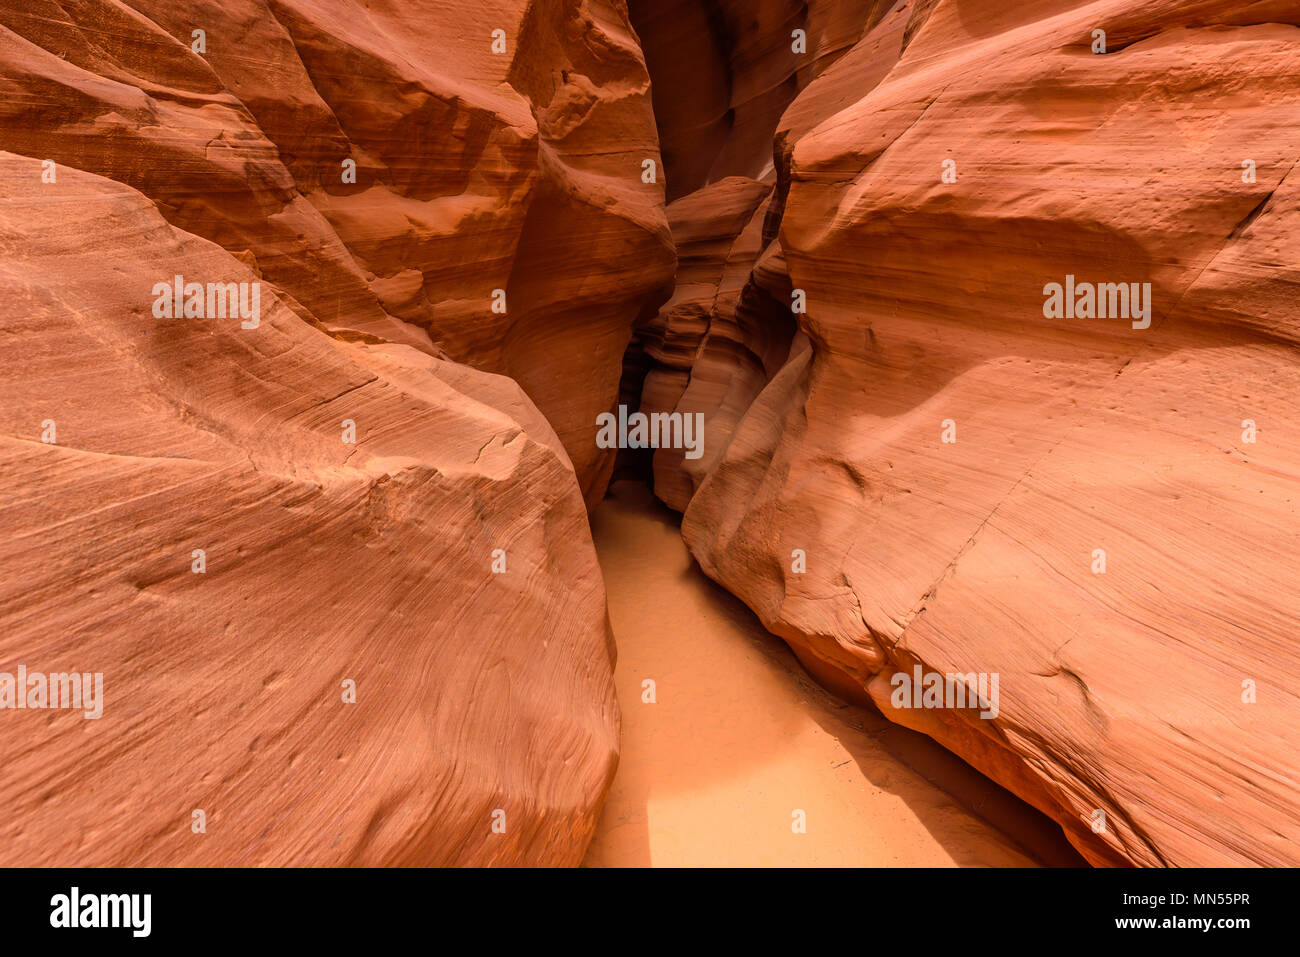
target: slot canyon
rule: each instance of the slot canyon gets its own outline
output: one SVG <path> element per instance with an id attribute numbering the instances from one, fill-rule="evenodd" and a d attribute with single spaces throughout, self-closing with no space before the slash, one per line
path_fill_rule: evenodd
<path id="1" fill-rule="evenodd" d="M 1300 833 L 1300 252 L 1300 1 L 1277 0 L 30 0 L 0 3 L 0 287 L 4 341 L 0 571 L 0 862 L 8 866 L 1296 866 Z M 698 426 L 697 444 L 598 441 L 598 421 L 621 413 Z M 920 675 L 956 676 L 973 697 L 956 707 L 897 693 Z M 103 677 L 100 716 L 69 706 L 69 675 Z"/>

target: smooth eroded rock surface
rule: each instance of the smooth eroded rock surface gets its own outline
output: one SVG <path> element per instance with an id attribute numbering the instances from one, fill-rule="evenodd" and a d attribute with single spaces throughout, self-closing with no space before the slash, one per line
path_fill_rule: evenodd
<path id="1" fill-rule="evenodd" d="M 614 456 L 594 447 L 593 417 L 614 404 L 630 327 L 673 271 L 660 180 L 643 182 L 643 161 L 659 160 L 644 64 L 620 3 L 309 2 L 258 0 L 60 4 L 41 0 L 0 9 L 0 275 L 9 366 L 3 384 L 0 672 L 104 674 L 103 716 L 87 720 L 76 710 L 1 709 L 5 864 L 575 864 L 582 859 L 617 758 L 612 643 L 583 500 L 599 500 Z M 175 278 L 259 288 L 259 322 L 244 329 L 238 316 L 157 317 L 155 285 Z"/>
<path id="2" fill-rule="evenodd" d="M 617 399 L 620 359 L 635 319 L 672 276 L 673 256 L 663 211 L 663 177 L 643 183 L 643 163 L 660 162 L 645 65 L 622 4 L 605 0 L 496 0 L 465 5 L 436 0 L 188 0 L 93 0 L 71 9 L 49 0 L 0 8 L 0 143 L 6 150 L 114 178 L 144 193 L 173 225 L 224 246 L 280 287 L 294 311 L 352 340 L 396 342 L 515 378 L 552 423 L 570 455 L 589 503 L 600 500 L 614 455 L 596 447 L 592 422 Z"/>
<path id="3" fill-rule="evenodd" d="M 1139 4 L 898 3 L 876 18 L 858 44 L 815 75 L 776 124 L 776 216 L 763 236 L 808 302 L 785 362 L 706 458 L 713 464 L 695 492 L 675 476 L 664 500 L 686 505 L 683 534 L 706 573 L 744 599 L 832 689 L 873 699 L 889 717 L 926 731 L 1057 819 L 1090 861 L 1153 865 L 1294 864 L 1300 831 L 1294 743 L 1300 736 L 1300 656 L 1294 640 L 1300 613 L 1300 439 L 1297 435 L 1297 191 L 1300 13 L 1293 3 L 1167 2 Z M 1000 713 L 982 720 L 976 710 L 894 708 L 892 676 L 924 671 L 1000 676 Z M 1151 317 L 1046 318 L 1046 285 L 1078 283 L 1150 283 Z M 1093 53 L 1094 30 L 1106 31 L 1106 52 Z"/>

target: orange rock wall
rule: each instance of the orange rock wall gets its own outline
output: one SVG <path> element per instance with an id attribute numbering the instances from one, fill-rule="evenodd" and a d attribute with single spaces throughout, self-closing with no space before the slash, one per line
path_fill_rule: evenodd
<path id="1" fill-rule="evenodd" d="M 740 416 L 706 433 L 707 475 L 691 474 L 662 451 L 655 457 L 661 498 L 684 510 L 684 537 L 706 572 L 745 600 L 822 681 L 845 694 L 872 697 L 887 715 L 926 731 L 1056 818 L 1092 862 L 1189 865 L 1296 864 L 1295 742 L 1300 736 L 1295 625 L 1299 619 L 1300 441 L 1296 439 L 1297 200 L 1300 10 L 1293 2 L 983 3 L 899 3 L 872 20 L 859 42 L 812 76 L 775 126 L 772 210 L 748 285 L 757 290 L 775 262 L 807 299 L 786 359 Z M 1000 675 L 1000 714 L 986 721 L 970 710 L 895 709 L 889 679 L 919 664 L 928 671 Z M 1151 283 L 1151 327 L 1135 329 L 1129 318 L 1045 318 L 1045 286 L 1070 275 L 1081 281 Z M 726 181 L 711 174 L 669 212 L 718 196 Z M 689 396 L 697 381 L 690 362 L 676 362 L 677 393 Z M 1106 31 L 1106 52 L 1092 52 L 1096 29 Z"/>
<path id="2" fill-rule="evenodd" d="M 3 387 L 0 671 L 103 673 L 103 717 L 58 710 L 0 711 L 0 742 L 6 755 L 0 859 L 6 864 L 578 864 L 617 761 L 612 645 L 584 503 L 600 499 L 614 453 L 596 450 L 591 422 L 614 402 L 631 325 L 673 272 L 663 207 L 663 178 L 642 182 L 642 161 L 659 158 L 644 64 L 621 3 L 246 0 L 34 2 L 0 8 L 0 273 L 9 361 Z M 189 281 L 261 283 L 260 324 L 245 330 L 237 318 L 156 318 L 153 287 L 177 274 Z"/>
<path id="3" fill-rule="evenodd" d="M 600 499 L 614 456 L 595 447 L 591 422 L 617 399 L 618 365 L 634 319 L 671 276 L 674 259 L 663 210 L 663 179 L 642 183 L 644 160 L 660 162 L 645 66 L 622 5 L 601 0 L 494 0 L 466 5 L 433 0 L 186 0 L 97 0 L 74 7 L 39 0 L 0 11 L 0 140 L 8 150 L 116 179 L 149 197 L 172 225 L 223 246 L 252 265 L 302 317 L 346 338 L 397 342 L 515 378 L 551 421 L 575 464 L 589 504 Z M 504 53 L 493 52 L 493 30 L 504 31 Z M 343 181 L 346 160 L 355 162 L 354 182 Z"/>

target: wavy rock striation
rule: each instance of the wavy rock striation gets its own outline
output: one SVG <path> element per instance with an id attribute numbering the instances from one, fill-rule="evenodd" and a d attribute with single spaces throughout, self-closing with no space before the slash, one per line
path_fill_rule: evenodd
<path id="1" fill-rule="evenodd" d="M 925 731 L 1055 818 L 1094 864 L 1295 864 L 1300 824 L 1292 743 L 1300 736 L 1299 590 L 1300 444 L 1289 425 L 1296 420 L 1298 265 L 1288 240 L 1300 226 L 1300 134 L 1287 118 L 1300 109 L 1300 13 L 1293 2 L 940 3 L 874 9 L 854 47 L 815 69 L 773 129 L 774 189 L 747 288 L 803 290 L 807 301 L 783 364 L 744 378 L 762 391 L 706 437 L 705 475 L 656 459 L 659 495 L 684 512 L 683 535 L 705 572 L 746 601 L 822 681 L 842 693 L 873 698 L 887 716 Z M 891 678 L 923 671 L 1000 677 L 998 716 L 982 720 L 977 709 L 897 709 Z M 1138 309 L 1104 318 L 1046 317 L 1045 286 L 1080 282 L 1149 284 L 1149 327 Z M 694 236 L 708 217 L 684 215 L 687 208 L 724 209 L 734 188 L 712 167 L 686 176 L 694 191 L 669 207 L 674 231 Z M 675 350 L 672 389 L 648 394 L 651 405 L 697 392 L 695 367 Z M 686 328 L 680 290 L 658 326 Z M 697 318 L 690 342 L 707 342 L 715 326 Z M 711 260 L 718 275 L 732 251 L 723 241 Z M 699 378 L 713 383 L 729 377 L 701 363 Z M 763 267 L 779 264 L 781 284 L 763 280 Z M 750 46 L 784 43 L 786 27 Z M 764 325 L 773 341 L 785 335 L 773 316 Z M 671 57 L 647 45 L 649 63 Z"/>
<path id="2" fill-rule="evenodd" d="M 468 8 L 435 0 L 370 2 L 302 0 L 241 0 L 177 4 L 166 0 L 92 0 L 71 16 L 58 3 L 39 1 L 0 11 L 0 134 L 8 150 L 116 179 L 153 200 L 170 224 L 220 245 L 248 262 L 303 317 L 346 339 L 391 341 L 516 378 L 551 421 L 573 460 L 589 503 L 599 500 L 614 457 L 596 448 L 591 424 L 617 397 L 619 364 L 633 321 L 672 276 L 673 254 L 663 211 L 663 182 L 643 183 L 643 162 L 659 158 L 645 66 L 621 5 L 597 0 L 495 0 Z"/>
<path id="3" fill-rule="evenodd" d="M 427 0 L 34 2 L 0 8 L 0 275 L 11 364 L 3 386 L 3 514 L 10 532 L 0 553 L 0 669 L 104 674 L 104 715 L 90 720 L 70 710 L 5 710 L 0 716 L 5 755 L 3 858 L 9 864 L 577 864 L 616 764 L 617 721 L 604 593 L 583 506 L 600 498 L 614 455 L 596 448 L 591 422 L 614 403 L 633 319 L 654 305 L 675 263 L 663 209 L 663 176 L 644 181 L 643 163 L 659 161 L 646 69 L 621 3 L 497 0 L 467 6 Z M 174 278 L 259 289 L 256 323 L 211 314 L 159 319 L 153 288 Z"/>

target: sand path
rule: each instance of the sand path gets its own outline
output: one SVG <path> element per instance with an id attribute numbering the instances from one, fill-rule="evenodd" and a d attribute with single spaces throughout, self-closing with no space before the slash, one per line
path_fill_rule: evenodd
<path id="1" fill-rule="evenodd" d="M 593 530 L 609 593 L 610 613 L 620 652 L 616 680 L 623 716 L 621 765 L 585 863 L 589 866 L 912 866 L 1076 864 L 1079 860 L 1053 823 L 924 737 L 832 696 L 811 681 L 782 642 L 767 633 L 743 604 L 708 580 L 691 561 L 679 534 L 677 516 L 655 501 L 643 484 L 619 482 L 594 517 Z M 654 680 L 655 704 L 642 701 L 644 680 Z M 795 833 L 796 810 L 804 813 L 806 833 Z"/>

